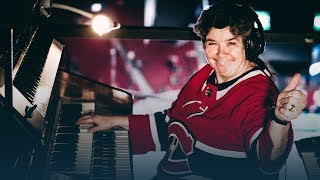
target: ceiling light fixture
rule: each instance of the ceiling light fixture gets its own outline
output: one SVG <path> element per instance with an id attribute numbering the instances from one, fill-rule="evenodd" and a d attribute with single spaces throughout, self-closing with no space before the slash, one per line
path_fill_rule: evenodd
<path id="1" fill-rule="evenodd" d="M 73 12 L 79 14 L 88 18 L 91 19 L 91 26 L 94 32 L 95 32 L 100 36 L 101 36 L 109 32 L 120 28 L 122 26 L 118 23 L 114 22 L 108 17 L 102 14 L 96 15 L 93 14 L 77 8 L 67 5 L 55 3 L 51 3 L 50 1 L 44 1 L 40 7 L 40 12 L 43 14 L 48 17 L 52 14 L 47 12 L 47 10 L 52 8 L 61 9 Z"/>

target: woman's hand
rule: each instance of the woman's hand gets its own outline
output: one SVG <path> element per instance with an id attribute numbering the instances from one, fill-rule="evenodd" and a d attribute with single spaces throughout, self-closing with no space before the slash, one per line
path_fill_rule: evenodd
<path id="1" fill-rule="evenodd" d="M 306 95 L 301 92 L 300 90 L 295 90 L 298 85 L 300 81 L 301 75 L 298 73 L 293 76 L 293 77 L 287 86 L 279 95 L 277 99 L 275 111 L 275 115 L 276 115 L 278 119 L 283 120 L 290 121 L 297 118 L 301 113 L 305 107 L 306 105 Z"/>
<path id="2" fill-rule="evenodd" d="M 110 129 L 114 127 L 123 127 L 123 128 L 128 130 L 129 128 L 129 124 L 128 117 L 126 116 L 110 116 L 92 115 L 87 115 L 82 117 L 77 120 L 76 125 L 91 125 L 91 127 L 87 131 L 92 133 L 94 132 L 106 130 Z"/>

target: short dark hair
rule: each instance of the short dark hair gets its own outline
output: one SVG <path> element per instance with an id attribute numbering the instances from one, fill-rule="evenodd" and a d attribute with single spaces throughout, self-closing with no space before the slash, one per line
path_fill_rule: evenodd
<path id="1" fill-rule="evenodd" d="M 254 28 L 255 17 L 248 13 L 244 11 L 246 9 L 233 5 L 220 3 L 211 6 L 207 9 L 202 11 L 202 12 L 194 26 L 193 30 L 201 39 L 203 43 L 206 41 L 206 37 L 209 32 L 213 27 L 220 29 L 230 26 L 230 32 L 235 35 L 243 37 L 244 40 L 251 32 Z"/>

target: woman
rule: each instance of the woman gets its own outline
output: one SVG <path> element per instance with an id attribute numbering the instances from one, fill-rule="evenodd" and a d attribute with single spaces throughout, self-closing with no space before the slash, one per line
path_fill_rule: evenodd
<path id="1" fill-rule="evenodd" d="M 306 96 L 294 88 L 299 84 L 300 74 L 295 75 L 283 92 L 279 93 L 271 78 L 270 73 L 264 64 L 258 57 L 263 51 L 265 45 L 262 28 L 256 14 L 249 6 L 234 4 L 230 4 L 222 2 L 214 5 L 203 11 L 196 24 L 194 30 L 201 39 L 208 64 L 193 75 L 180 92 L 177 99 L 168 110 L 150 115 L 137 115 L 112 117 L 95 115 L 91 116 L 85 116 L 79 119 L 76 124 L 94 124 L 89 132 L 102 131 L 119 125 L 129 131 L 134 154 L 160 150 L 167 152 L 158 167 L 158 173 L 155 179 L 190 178 L 202 177 L 216 179 L 277 179 L 278 173 L 288 157 L 293 141 L 293 133 L 290 121 L 298 117 L 306 103 Z M 256 22 L 259 28 L 253 27 Z"/>

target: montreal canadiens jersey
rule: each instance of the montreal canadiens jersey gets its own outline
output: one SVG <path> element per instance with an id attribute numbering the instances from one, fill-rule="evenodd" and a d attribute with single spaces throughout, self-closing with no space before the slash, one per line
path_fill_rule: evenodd
<path id="1" fill-rule="evenodd" d="M 173 102 L 171 107 L 163 112 L 147 115 L 133 115 L 129 116 L 129 132 L 132 145 L 133 153 L 138 154 L 146 153 L 149 151 L 166 151 L 166 154 L 158 166 L 158 176 L 154 179 L 166 179 L 191 176 L 204 177 L 211 179 L 277 179 L 277 173 L 283 165 L 291 149 L 293 141 L 293 133 L 291 125 L 290 126 L 287 149 L 284 153 L 282 157 L 275 161 L 270 161 L 270 156 L 273 145 L 269 133 L 268 127 L 271 120 L 270 117 L 271 106 L 274 104 L 279 93 L 275 85 L 265 72 L 257 68 L 252 69 L 235 79 L 221 84 L 215 84 L 213 70 L 208 64 L 196 73 L 189 80 L 179 93 L 177 100 Z"/>

